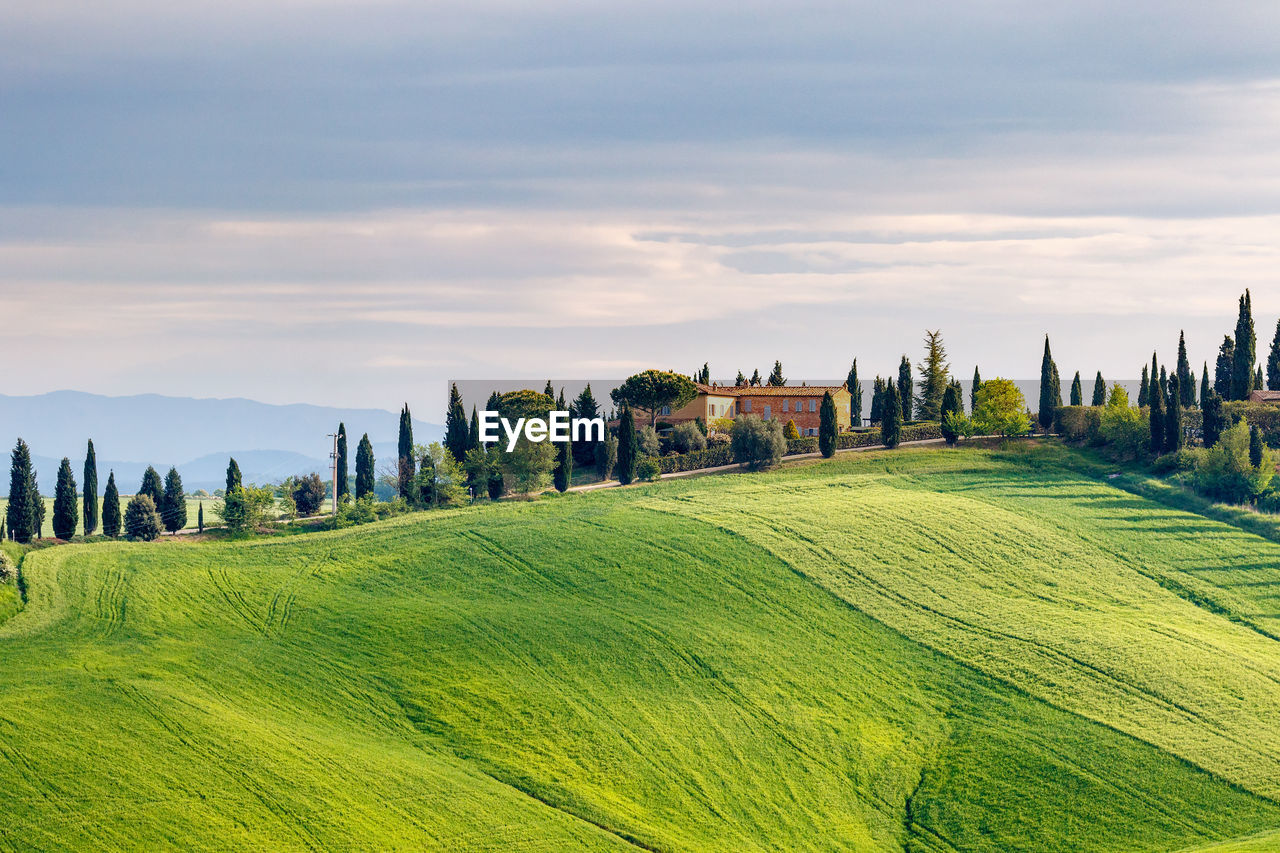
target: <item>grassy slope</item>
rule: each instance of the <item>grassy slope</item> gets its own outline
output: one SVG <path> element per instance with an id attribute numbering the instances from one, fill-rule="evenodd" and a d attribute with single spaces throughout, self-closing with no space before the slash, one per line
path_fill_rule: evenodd
<path id="1" fill-rule="evenodd" d="M 624 847 L 755 849 L 1171 849 L 1280 827 L 1276 803 L 1198 771 L 1192 761 L 1265 795 L 1277 687 L 1268 678 L 1273 641 L 1149 579 L 1200 555 L 1163 527 L 1144 527 L 1156 507 L 1123 508 L 1137 519 L 1099 522 L 1116 492 L 1054 468 L 1029 477 L 1025 464 L 985 453 L 914 452 L 849 459 L 772 475 L 731 477 L 394 520 L 370 528 L 253 544 L 109 544 L 38 551 L 25 564 L 32 602 L 0 630 L 0 786 L 8 795 L 0 844 L 54 849 L 175 844 L 229 848 Z M 1256 553 L 1260 540 L 1217 528 L 1228 561 Z M 1108 537 L 1127 539 L 1122 558 L 1108 557 Z M 1166 709 L 1191 707 L 1207 717 L 1170 715 Z M 1249 587 L 1240 601 L 1260 601 L 1265 592 Z"/>

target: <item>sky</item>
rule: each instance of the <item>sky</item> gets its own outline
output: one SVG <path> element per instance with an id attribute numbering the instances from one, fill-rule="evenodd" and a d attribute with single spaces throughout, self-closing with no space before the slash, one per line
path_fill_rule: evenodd
<path id="1" fill-rule="evenodd" d="M 148 392 L 397 409 L 402 401 L 441 411 L 449 378 L 618 377 L 650 366 L 690 372 L 707 361 L 721 380 L 781 361 L 792 379 L 842 377 L 856 356 L 863 376 L 893 373 L 903 352 L 918 360 L 924 329 L 941 329 L 957 375 L 1035 377 L 1046 332 L 1063 376 L 1134 378 L 1155 348 L 1172 363 L 1181 328 L 1197 368 L 1233 329 L 1238 294 L 1251 287 L 1262 359 L 1280 317 L 1280 5 L 1271 2 L 965 3 L 564 2 L 264 0 L 79 2 L 0 0 L 0 347 L 7 395 L 71 389 L 116 395 Z"/>

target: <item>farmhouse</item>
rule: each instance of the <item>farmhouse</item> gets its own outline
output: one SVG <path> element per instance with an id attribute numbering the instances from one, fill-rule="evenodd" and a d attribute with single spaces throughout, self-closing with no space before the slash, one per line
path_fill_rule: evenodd
<path id="1" fill-rule="evenodd" d="M 1253 390 L 1247 399 L 1251 402 L 1258 402 L 1276 404 L 1280 404 L 1280 391 L 1260 390 Z"/>
<path id="2" fill-rule="evenodd" d="M 692 401 L 673 412 L 666 406 L 657 415 L 662 419 L 673 424 L 700 418 L 708 424 L 719 418 L 733 418 L 740 414 L 754 414 L 766 419 L 793 420 L 802 435 L 817 436 L 820 423 L 820 405 L 824 393 L 830 392 L 835 403 L 838 431 L 847 431 L 851 425 L 851 396 L 846 384 L 830 386 L 724 386 L 695 383 L 698 393 Z"/>

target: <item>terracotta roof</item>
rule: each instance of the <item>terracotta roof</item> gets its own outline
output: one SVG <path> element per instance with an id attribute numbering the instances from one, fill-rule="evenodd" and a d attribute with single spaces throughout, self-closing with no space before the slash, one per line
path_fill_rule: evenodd
<path id="1" fill-rule="evenodd" d="M 730 385 L 718 386 L 711 386 L 695 383 L 696 387 L 700 393 L 721 396 L 735 397 L 740 396 L 754 397 L 777 396 L 819 396 L 826 392 L 835 393 L 845 389 L 845 385 L 833 386 L 734 386 Z"/>
<path id="2" fill-rule="evenodd" d="M 1280 391 L 1260 390 L 1255 390 L 1250 393 L 1249 400 L 1256 402 L 1280 402 Z"/>

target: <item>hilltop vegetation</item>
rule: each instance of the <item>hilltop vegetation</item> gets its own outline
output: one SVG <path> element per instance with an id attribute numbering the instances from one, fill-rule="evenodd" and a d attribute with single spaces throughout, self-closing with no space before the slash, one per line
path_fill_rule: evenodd
<path id="1" fill-rule="evenodd" d="M 1076 454 L 1049 447 L 1028 452 L 934 451 L 858 454 L 761 475 L 738 475 L 399 518 L 355 529 L 271 541 L 67 546 L 27 554 L 28 608 L 0 626 L 0 784 L 8 795 L 0 846 L 57 849 L 177 846 L 239 849 L 552 848 L 966 850 L 1170 850 L 1241 839 L 1223 850 L 1264 849 L 1253 835 L 1280 828 L 1280 736 L 1273 723 L 1280 696 L 1280 632 L 1274 595 L 1280 584 L 1280 544 L 1119 490 L 1081 471 Z"/>

